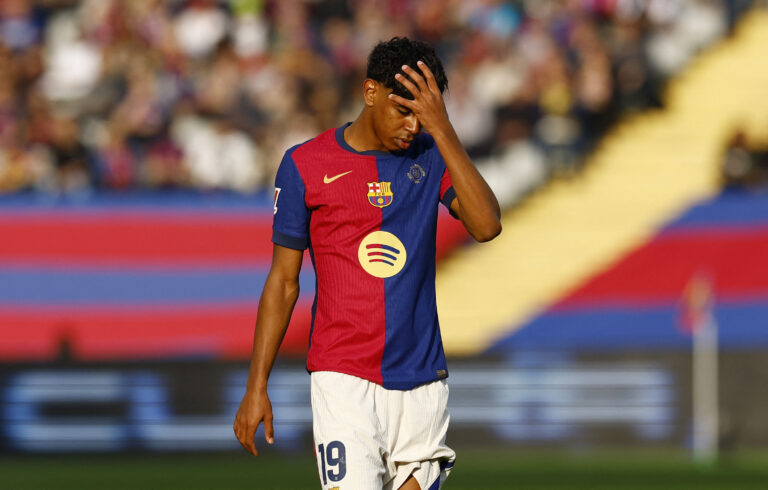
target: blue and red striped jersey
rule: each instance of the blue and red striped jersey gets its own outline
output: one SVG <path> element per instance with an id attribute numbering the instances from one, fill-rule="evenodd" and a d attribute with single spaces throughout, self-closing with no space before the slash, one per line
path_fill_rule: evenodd
<path id="1" fill-rule="evenodd" d="M 344 141 L 344 126 L 323 132 L 315 138 L 288 150 L 277 172 L 272 242 L 279 245 L 300 250 L 309 249 L 316 275 L 316 288 L 307 364 L 308 371 L 335 371 L 367 379 L 390 389 L 409 389 L 424 383 L 447 377 L 447 369 L 437 315 L 435 292 L 435 249 L 438 203 L 448 206 L 456 196 L 444 161 L 432 137 L 421 133 L 407 150 L 392 153 L 380 151 L 357 152 Z"/>

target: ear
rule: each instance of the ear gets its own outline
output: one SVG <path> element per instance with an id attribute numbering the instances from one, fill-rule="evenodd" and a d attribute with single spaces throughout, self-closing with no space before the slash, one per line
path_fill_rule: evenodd
<path id="1" fill-rule="evenodd" d="M 364 101 L 366 106 L 371 107 L 374 105 L 375 100 L 379 86 L 377 82 L 371 79 L 366 79 L 363 84 L 364 92 Z"/>

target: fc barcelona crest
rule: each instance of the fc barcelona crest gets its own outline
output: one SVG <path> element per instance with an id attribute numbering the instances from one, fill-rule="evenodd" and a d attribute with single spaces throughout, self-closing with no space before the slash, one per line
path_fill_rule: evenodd
<path id="1" fill-rule="evenodd" d="M 393 194 L 391 190 L 391 182 L 368 182 L 368 191 L 367 196 L 370 203 L 371 204 L 376 207 L 381 208 L 388 206 L 393 201 Z"/>

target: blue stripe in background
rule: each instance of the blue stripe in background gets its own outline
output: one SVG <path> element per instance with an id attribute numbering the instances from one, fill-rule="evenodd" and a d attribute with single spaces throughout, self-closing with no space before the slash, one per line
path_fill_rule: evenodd
<path id="1" fill-rule="evenodd" d="M 649 349 L 690 349 L 691 336 L 683 331 L 679 324 L 680 313 L 678 305 L 667 305 L 650 308 L 606 307 L 561 311 L 551 311 L 540 316 L 521 329 L 495 343 L 486 353 L 499 354 L 515 350 L 564 350 Z M 754 301 L 732 301 L 719 303 L 714 312 L 719 328 L 719 337 L 722 348 L 741 349 L 768 347 L 768 326 L 765 321 L 768 316 L 768 298 Z"/>
<path id="2" fill-rule="evenodd" d="M 724 192 L 715 198 L 698 205 L 694 206 L 666 227 L 665 230 L 676 229 L 699 228 L 721 227 L 726 229 L 730 227 L 751 227 L 755 226 L 768 227 L 768 193 L 760 195 L 746 195 L 742 192 Z"/>
<path id="3" fill-rule="evenodd" d="M 61 305 L 106 305 L 135 303 L 154 304 L 187 302 L 258 301 L 269 268 L 228 270 L 214 269 L 198 269 L 190 271 L 110 270 L 50 270 L 26 268 L 13 270 L 0 270 L 0 306 Z M 301 296 L 314 294 L 314 272 L 303 268 L 300 277 Z"/>

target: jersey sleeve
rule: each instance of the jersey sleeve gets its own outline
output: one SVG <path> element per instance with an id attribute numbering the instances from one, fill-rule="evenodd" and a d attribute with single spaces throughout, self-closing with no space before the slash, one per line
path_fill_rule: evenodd
<path id="1" fill-rule="evenodd" d="M 292 157 L 292 151 L 287 151 L 277 171 L 275 182 L 273 231 L 272 242 L 278 245 L 298 250 L 305 250 L 309 244 L 309 231 L 310 211 L 305 204 L 305 187 L 295 162 Z"/>
<path id="2" fill-rule="evenodd" d="M 450 209 L 451 204 L 456 195 L 455 191 L 453 187 L 449 171 L 446 167 L 441 178 L 440 193 L 440 200 L 446 207 Z"/>
<path id="3" fill-rule="evenodd" d="M 440 201 L 449 211 L 453 217 L 458 219 L 458 217 L 451 208 L 451 204 L 456 197 L 456 193 L 453 187 L 449 171 L 446 167 L 441 178 L 440 193 Z"/>
<path id="4" fill-rule="evenodd" d="M 422 133 L 420 136 L 424 138 L 426 150 L 425 152 L 430 160 L 436 165 L 438 169 L 442 167 L 442 173 L 440 179 L 440 188 L 439 197 L 440 201 L 449 211 L 454 218 L 459 219 L 459 216 L 451 210 L 451 205 L 453 201 L 457 196 L 452 183 L 451 177 L 444 160 L 432 136 L 427 134 Z"/>

